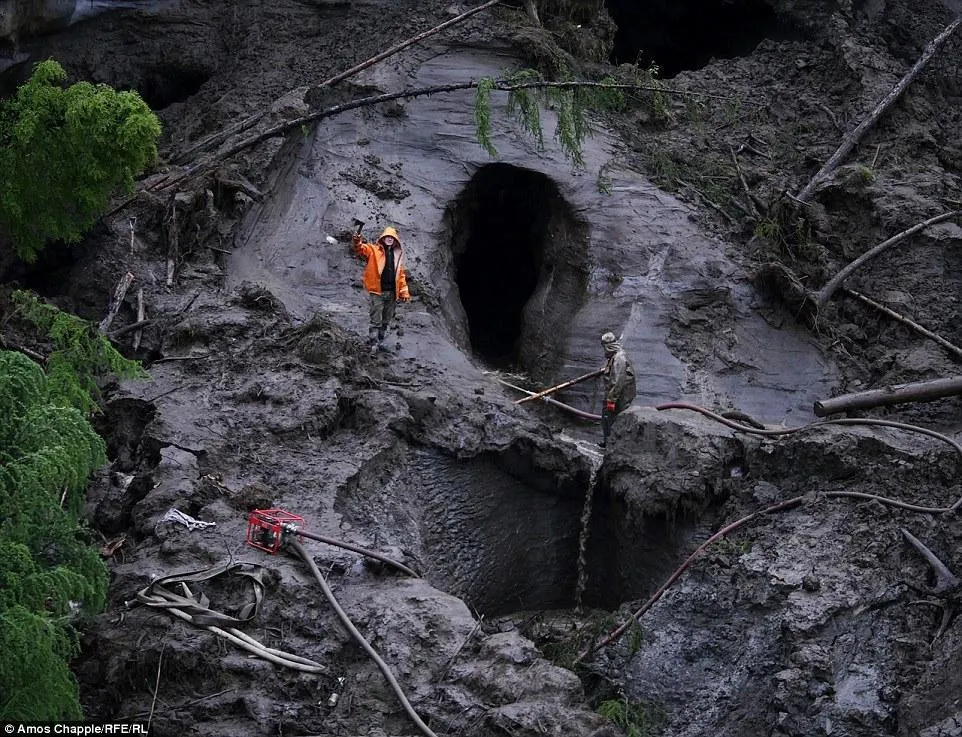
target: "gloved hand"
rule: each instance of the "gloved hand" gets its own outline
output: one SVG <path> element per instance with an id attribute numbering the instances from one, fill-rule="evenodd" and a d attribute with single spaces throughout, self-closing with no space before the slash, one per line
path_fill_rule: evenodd
<path id="1" fill-rule="evenodd" d="M 610 413 L 614 413 L 617 404 L 613 401 L 609 400 L 605 402 L 605 410 Z"/>
<path id="2" fill-rule="evenodd" d="M 359 246 L 363 241 L 363 237 L 358 233 L 352 234 L 352 240 L 354 247 Z"/>

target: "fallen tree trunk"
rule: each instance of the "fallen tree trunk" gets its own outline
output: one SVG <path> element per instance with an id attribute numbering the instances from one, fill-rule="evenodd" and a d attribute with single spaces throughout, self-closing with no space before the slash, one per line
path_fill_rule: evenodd
<path id="1" fill-rule="evenodd" d="M 106 333 L 117 314 L 129 288 L 135 277 L 132 273 L 127 272 L 118 282 L 115 287 L 111 301 L 109 304 L 107 314 L 97 327 L 100 334 L 106 334 Z"/>
<path id="2" fill-rule="evenodd" d="M 393 55 L 410 46 L 420 42 L 482 11 L 498 4 L 501 0 L 489 0 L 489 1 L 463 12 L 456 16 L 430 29 L 397 44 L 387 49 L 375 56 L 343 72 L 320 83 L 320 87 L 332 86 L 388 57 Z"/>
<path id="3" fill-rule="evenodd" d="M 819 417 L 859 409 L 865 409 L 902 403 L 923 402 L 956 395 L 962 395 L 962 377 L 951 377 L 931 381 L 892 386 L 881 389 L 855 393 L 814 402 L 814 414 Z"/>
<path id="4" fill-rule="evenodd" d="M 873 126 L 884 113 L 904 92 L 938 51 L 962 23 L 961 14 L 928 44 L 917 61 L 889 93 L 854 130 L 845 137 L 836 151 L 795 198 L 804 204 L 810 199 L 818 185 L 835 170 L 861 139 L 869 128 Z"/>
<path id="5" fill-rule="evenodd" d="M 931 226 L 945 221 L 962 214 L 962 210 L 954 210 L 928 219 L 906 229 L 877 245 L 857 258 L 837 273 L 815 296 L 816 307 L 820 308 L 829 301 L 845 280 L 860 267 L 887 249 L 913 235 L 926 229 Z"/>
<path id="6" fill-rule="evenodd" d="M 438 94 L 477 89 L 481 83 L 478 79 L 460 83 L 453 83 L 380 94 L 357 99 L 286 121 L 240 141 L 227 148 L 218 151 L 208 159 L 191 165 L 179 172 L 151 185 L 151 191 L 163 191 L 188 178 L 214 168 L 222 161 L 265 140 L 283 135 L 309 124 L 353 110 L 402 99 L 411 99 Z M 500 80 L 495 83 L 493 90 L 504 92 L 533 89 L 600 89 L 634 91 L 656 91 L 661 93 L 682 95 L 693 94 L 716 99 L 732 99 L 703 93 L 693 93 L 647 84 L 636 84 L 584 81 L 539 81 L 516 83 Z"/>

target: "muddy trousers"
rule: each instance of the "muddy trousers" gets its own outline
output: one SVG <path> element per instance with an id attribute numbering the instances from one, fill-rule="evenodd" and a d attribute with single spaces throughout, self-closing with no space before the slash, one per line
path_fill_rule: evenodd
<path id="1" fill-rule="evenodd" d="M 394 293 L 386 292 L 381 294 L 369 293 L 369 312 L 370 316 L 369 341 L 372 345 L 384 341 L 389 324 L 395 315 L 396 299 Z"/>
<path id="2" fill-rule="evenodd" d="M 613 423 L 618 414 L 619 414 L 630 405 L 632 400 L 625 397 L 620 397 L 616 402 L 615 408 L 612 412 L 604 408 L 602 410 L 602 430 L 603 434 L 602 447 L 606 447 Z"/>

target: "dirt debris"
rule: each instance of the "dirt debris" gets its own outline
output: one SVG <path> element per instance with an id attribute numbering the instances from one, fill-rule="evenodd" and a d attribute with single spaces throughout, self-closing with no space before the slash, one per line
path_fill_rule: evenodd
<path id="1" fill-rule="evenodd" d="M 587 601 L 597 609 L 569 626 L 522 626 L 530 611 L 563 609 L 573 603 L 577 522 L 591 461 L 578 444 L 594 440 L 594 429 L 514 406 L 494 383 L 452 361 L 366 354 L 362 332 L 334 304 L 305 317 L 274 282 L 229 284 L 234 235 L 252 207 L 282 222 L 286 201 L 269 201 L 284 166 L 296 174 L 300 142 L 273 141 L 244 153 L 209 181 L 191 182 L 180 199 L 176 284 L 166 286 L 165 195 L 145 196 L 92 234 L 82 251 L 53 253 L 34 271 L 17 275 L 70 309 L 99 321 L 120 268 L 132 270 L 158 323 L 145 327 L 139 350 L 117 341 L 150 367 L 150 382 L 110 388 L 101 424 L 113 464 L 95 483 L 88 505 L 93 525 L 105 535 L 128 534 L 113 557 L 110 607 L 87 632 L 77 672 L 89 718 L 152 717 L 156 734 L 413 734 L 413 729 L 378 673 L 326 609 L 302 566 L 283 555 L 270 559 L 243 546 L 247 510 L 275 506 L 302 513 L 307 525 L 389 553 L 425 572 L 425 579 L 406 580 L 325 545 L 309 548 L 344 604 L 404 682 L 419 711 L 440 734 L 582 735 L 603 727 L 597 703 L 624 696 L 659 707 L 668 737 L 826 734 L 946 737 L 960 733 L 958 661 L 962 640 L 957 623 L 933 644 L 939 611 L 913 604 L 904 582 L 926 576 L 924 565 L 897 534 L 904 525 L 959 571 L 962 538 L 942 517 L 910 515 L 875 503 L 823 499 L 818 492 L 842 489 L 946 505 L 958 496 L 960 459 L 948 444 L 896 431 L 826 430 L 782 440 L 748 437 L 697 417 L 636 408 L 621 420 L 602 472 L 591 532 Z M 903 3 L 769 3 L 801 33 L 668 80 L 688 94 L 608 122 L 627 144 L 626 163 L 695 206 L 698 218 L 749 276 L 776 261 L 805 289 L 817 289 L 842 265 L 875 243 L 962 198 L 958 128 L 960 84 L 956 38 L 828 182 L 802 217 L 783 194 L 796 191 L 905 70 L 947 19 L 947 6 Z M 29 54 L 55 53 L 73 75 L 141 89 L 164 119 L 163 158 L 176 162 L 200 140 L 377 51 L 387 38 L 406 36 L 447 17 L 444 3 L 234 3 L 221 6 L 179 0 L 148 16 L 127 9 L 87 20 L 56 36 L 20 41 Z M 329 665 L 323 678 L 283 672 L 180 622 L 126 603 L 151 577 L 240 558 L 266 561 L 271 571 L 264 611 L 251 635 Z M 838 368 L 838 393 L 955 372 L 956 365 L 941 350 L 850 300 L 831 302 L 812 341 Z M 958 343 L 957 299 L 962 280 L 958 224 L 948 224 L 883 257 L 852 283 Z M 682 295 L 665 315 L 668 351 L 686 364 L 686 385 L 696 391 L 704 374 L 749 371 L 733 321 L 745 285 L 702 281 Z M 721 523 L 795 494 L 812 495 L 801 510 L 763 519 L 713 549 L 643 618 L 633 636 L 599 652 L 585 670 L 564 670 L 570 631 L 584 638 L 584 621 L 625 616 Z M 405 206 L 418 196 L 417 173 L 372 170 L 344 166 L 342 178 L 386 205 Z M 870 413 L 954 431 L 959 427 L 958 402 L 953 399 Z M 796 321 L 784 285 L 751 297 L 758 314 L 779 329 Z M 193 531 L 162 519 L 173 508 L 217 526 Z M 480 18 L 464 29 L 467 41 L 510 33 Z M 566 55 L 538 35 L 540 46 L 525 53 L 556 63 Z M 277 117 L 302 109 L 311 92 L 274 107 Z M 475 606 L 508 618 L 482 628 Z M 642 288 L 613 270 L 608 277 L 622 291 Z M 333 267 L 325 277 L 358 298 Z M 596 47 L 584 39 L 568 39 L 567 51 Z M 412 319 L 408 337 L 433 329 Z M 363 87 L 324 93 L 324 103 Z M 136 319 L 125 303 L 116 325 Z M 159 707 L 150 690 L 160 670 Z"/>

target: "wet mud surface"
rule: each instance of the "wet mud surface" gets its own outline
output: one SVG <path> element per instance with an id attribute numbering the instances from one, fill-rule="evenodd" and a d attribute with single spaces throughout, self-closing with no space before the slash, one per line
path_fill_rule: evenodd
<path id="1" fill-rule="evenodd" d="M 723 98 L 670 98 L 667 125 L 642 108 L 605 120 L 585 143 L 585 170 L 574 171 L 553 141 L 550 110 L 544 151 L 499 111 L 491 116 L 497 159 L 476 145 L 470 91 L 357 110 L 247 151 L 178 194 L 146 196 L 112 216 L 51 280 L 25 274 L 61 305 L 98 320 L 120 275 L 130 269 L 154 319 L 135 350 L 130 334 L 117 339 L 124 351 L 145 361 L 151 379 L 108 387 L 99 428 L 108 439 L 111 464 L 93 483 L 88 506 L 92 525 L 106 537 L 127 536 L 109 559 L 112 577 L 109 609 L 87 630 L 76 670 L 87 715 L 96 719 L 151 718 L 155 734 L 388 735 L 417 733 L 382 674 L 337 620 L 303 562 L 245 546 L 247 513 L 275 507 L 303 516 L 305 529 L 389 554 L 422 575 L 412 579 L 342 548 L 305 542 L 346 612 L 391 667 L 418 713 L 438 735 L 584 735 L 612 727 L 595 711 L 603 699 L 642 701 L 663 736 L 812 735 L 950 737 L 962 734 L 958 668 L 962 631 L 956 621 L 933 642 L 942 613 L 911 588 L 931 582 L 925 562 L 900 531 L 907 529 L 962 575 L 961 537 L 947 514 L 899 509 L 864 494 L 946 509 L 958 499 L 962 451 L 941 439 L 894 428 L 838 425 L 782 436 L 739 431 L 689 411 L 652 409 L 670 400 L 747 413 L 770 431 L 810 423 L 812 401 L 841 392 L 953 374 L 957 367 L 941 348 L 847 298 L 832 302 L 815 330 L 758 276 L 760 264 L 779 259 L 815 289 L 853 256 L 959 198 L 957 41 L 937 60 L 814 202 L 813 235 L 801 253 L 738 211 L 745 193 L 730 164 L 737 149 L 747 186 L 760 193 L 798 190 L 855 123 L 891 87 L 949 16 L 941 4 L 772 3 L 771 8 L 799 32 L 679 75 L 668 83 Z M 529 63 L 534 46 L 518 42 L 525 16 L 506 8 L 438 37 L 325 92 L 312 89 L 320 80 L 454 14 L 444 3 L 308 2 L 212 4 L 174 0 L 80 17 L 68 29 L 19 41 L 17 55 L 55 54 L 73 74 L 142 90 L 164 119 L 163 166 L 185 163 L 202 138 L 274 106 L 261 126 L 361 94 L 458 81 Z M 243 630 L 264 644 L 324 664 L 320 675 L 270 665 L 211 632 L 131 602 L 156 577 L 237 561 L 265 565 L 265 596 L 258 617 Z M 850 283 L 958 342 L 959 226 L 950 222 L 877 259 Z M 498 379 L 539 387 L 599 368 L 598 335 L 618 331 L 638 371 L 639 398 L 618 421 L 607 453 L 597 447 L 599 428 L 538 403 L 522 405 Z M 390 354 L 369 355 L 361 265 L 349 251 L 353 217 L 364 220 L 366 234 L 392 223 L 404 239 L 413 301 L 400 306 Z M 794 508 L 759 516 L 710 547 L 624 637 L 572 668 L 575 653 L 630 616 L 714 531 L 796 496 Z M 956 398 L 865 414 L 924 425 L 958 438 Z M 175 279 L 166 284 L 170 207 L 184 216 Z M 558 394 L 577 408 L 597 412 L 601 388 L 591 381 Z M 238 607 L 242 586 L 198 584 L 215 607 Z M 589 481 L 600 463 L 586 537 L 580 524 Z M 215 525 L 198 530 L 165 519 L 171 509 Z M 580 538 L 585 543 L 583 607 L 575 609 Z M 513 267 L 511 247 L 528 260 L 524 280 Z M 518 307 L 489 317 L 502 294 Z M 8 84 L 24 58 L 13 55 L 2 79 Z M 117 325 L 135 320 L 129 297 Z"/>

